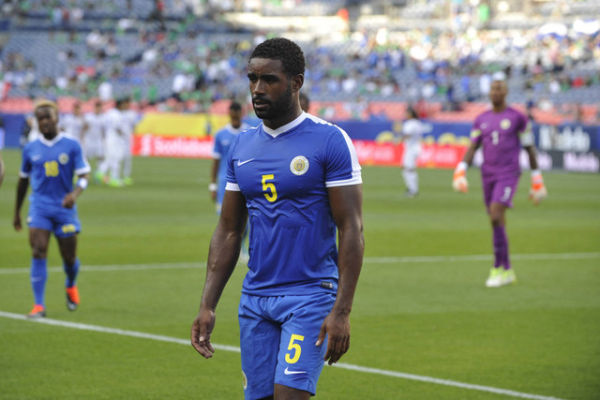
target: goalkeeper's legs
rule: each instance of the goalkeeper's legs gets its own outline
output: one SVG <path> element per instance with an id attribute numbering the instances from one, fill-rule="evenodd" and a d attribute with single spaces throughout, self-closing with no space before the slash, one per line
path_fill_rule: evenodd
<path id="1" fill-rule="evenodd" d="M 505 214 L 506 206 L 503 204 L 494 202 L 490 206 L 490 220 L 493 231 L 493 243 L 495 259 L 494 266 L 495 268 L 504 267 L 504 269 L 510 269 L 509 250 L 508 238 L 506 234 L 505 223 Z"/>

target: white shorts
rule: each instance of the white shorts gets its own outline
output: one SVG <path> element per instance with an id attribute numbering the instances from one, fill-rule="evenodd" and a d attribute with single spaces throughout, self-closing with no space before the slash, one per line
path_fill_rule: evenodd
<path id="1" fill-rule="evenodd" d="M 88 142 L 84 143 L 84 153 L 87 159 L 88 158 L 96 158 L 103 157 L 104 155 L 104 146 L 102 142 L 103 141 L 95 141 L 91 142 Z"/>
<path id="2" fill-rule="evenodd" d="M 403 163 L 403 167 L 409 169 L 415 169 L 417 166 L 417 160 L 421 149 L 419 145 L 415 146 L 406 146 L 404 150 Z"/>

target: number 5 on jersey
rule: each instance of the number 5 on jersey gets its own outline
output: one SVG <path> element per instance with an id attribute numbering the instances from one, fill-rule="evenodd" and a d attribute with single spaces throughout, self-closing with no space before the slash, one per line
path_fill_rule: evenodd
<path id="1" fill-rule="evenodd" d="M 304 336 L 296 334 L 292 334 L 289 342 L 288 349 L 290 352 L 285 354 L 285 360 L 288 364 L 292 364 L 297 363 L 299 359 L 301 354 L 301 345 L 296 342 L 300 342 L 304 340 Z"/>
<path id="2" fill-rule="evenodd" d="M 265 198 L 270 202 L 275 202 L 277 199 L 277 192 L 274 183 L 267 181 L 271 181 L 275 179 L 273 174 L 262 175 L 262 189 L 264 193 Z"/>

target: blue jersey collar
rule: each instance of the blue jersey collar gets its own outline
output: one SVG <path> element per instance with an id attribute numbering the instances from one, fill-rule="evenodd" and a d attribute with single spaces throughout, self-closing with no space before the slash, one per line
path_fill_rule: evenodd
<path id="1" fill-rule="evenodd" d="M 41 137 L 39 139 L 42 143 L 49 147 L 51 147 L 64 137 L 61 133 L 59 133 L 51 140 L 47 140 L 42 134 Z"/>
<path id="2" fill-rule="evenodd" d="M 305 112 L 302 112 L 297 118 L 290 122 L 274 130 L 268 127 L 263 124 L 263 130 L 272 137 L 276 137 L 281 134 L 291 130 L 296 127 L 300 124 L 306 119 L 307 115 Z"/>

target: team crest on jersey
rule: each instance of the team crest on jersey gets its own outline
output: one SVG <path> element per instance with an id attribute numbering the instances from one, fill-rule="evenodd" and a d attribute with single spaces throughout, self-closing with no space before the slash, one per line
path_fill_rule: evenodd
<path id="1" fill-rule="evenodd" d="M 65 153 L 61 153 L 58 158 L 60 163 L 64 165 L 68 163 L 69 159 L 69 156 Z"/>
<path id="2" fill-rule="evenodd" d="M 301 155 L 300 155 L 293 158 L 290 164 L 290 169 L 293 174 L 298 175 L 302 175 L 306 173 L 309 167 L 309 162 L 307 158 Z"/>
<path id="3" fill-rule="evenodd" d="M 510 128 L 511 124 L 510 120 L 508 119 L 502 119 L 500 123 L 500 127 L 505 130 Z"/>

